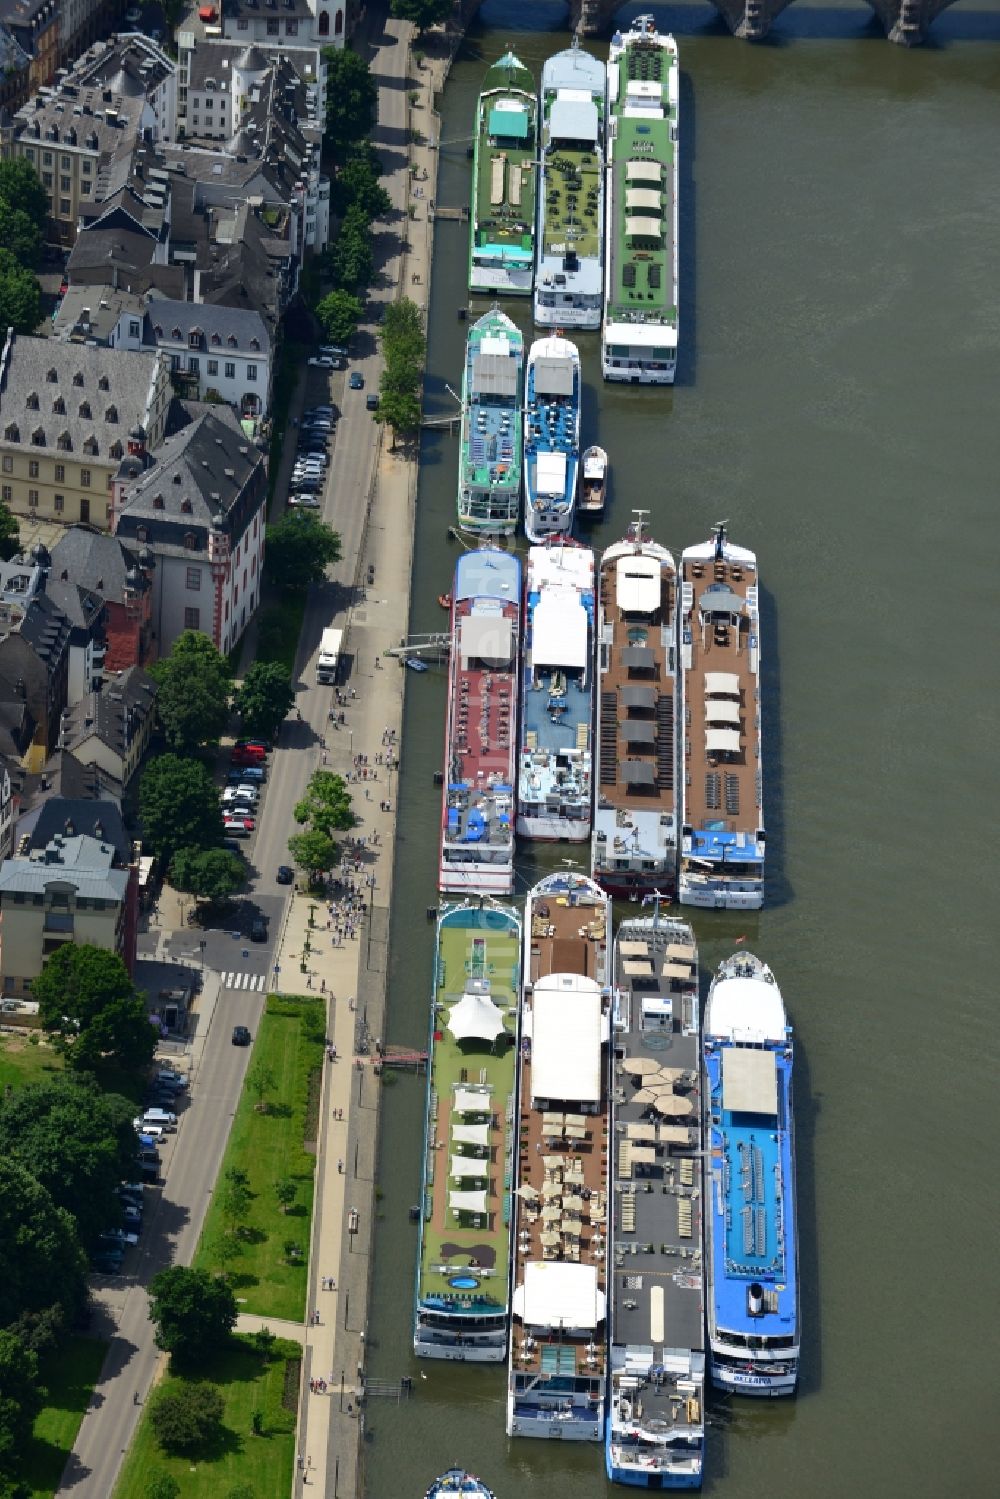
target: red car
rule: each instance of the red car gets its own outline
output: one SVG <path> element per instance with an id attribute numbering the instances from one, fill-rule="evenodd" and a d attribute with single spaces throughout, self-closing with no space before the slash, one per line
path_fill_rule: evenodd
<path id="1" fill-rule="evenodd" d="M 255 827 L 255 820 L 251 817 L 242 817 L 224 818 L 223 823 L 224 830 L 228 832 L 236 831 L 249 833 L 253 831 Z"/>
<path id="2" fill-rule="evenodd" d="M 231 753 L 231 764 L 236 766 L 263 765 L 266 761 L 266 752 L 260 745 L 237 745 Z"/>

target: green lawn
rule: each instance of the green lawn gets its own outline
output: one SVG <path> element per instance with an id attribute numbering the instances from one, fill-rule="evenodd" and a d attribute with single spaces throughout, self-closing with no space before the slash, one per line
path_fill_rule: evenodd
<path id="1" fill-rule="evenodd" d="M 294 679 L 295 659 L 304 617 L 306 597 L 304 590 L 285 593 L 280 600 L 266 604 L 259 616 L 257 628 L 257 646 L 254 659 L 262 663 L 278 662 Z"/>
<path id="2" fill-rule="evenodd" d="M 68 1456 L 74 1444 L 83 1414 L 89 1403 L 106 1351 L 106 1344 L 92 1339 L 71 1336 L 61 1341 L 58 1350 L 42 1363 L 41 1377 L 48 1390 L 47 1401 L 35 1422 L 33 1437 L 24 1462 L 22 1476 L 27 1483 L 33 1499 L 48 1499 L 55 1492 Z"/>
<path id="3" fill-rule="evenodd" d="M 145 1499 L 150 1475 L 163 1472 L 173 1475 L 179 1486 L 181 1499 L 222 1499 L 237 1482 L 250 1483 L 261 1498 L 291 1493 L 294 1458 L 295 1415 L 298 1393 L 298 1361 L 302 1352 L 294 1343 L 276 1342 L 267 1365 L 246 1339 L 236 1337 L 224 1352 L 205 1363 L 198 1376 L 219 1387 L 225 1406 L 221 1436 L 214 1448 L 195 1457 L 168 1457 L 159 1449 L 147 1411 L 143 1414 L 115 1490 L 115 1499 Z M 255 1409 L 263 1414 L 262 1435 L 252 1435 L 251 1418 Z M 157 1386 L 157 1391 L 178 1385 L 179 1379 L 171 1374 Z M 286 1372 L 289 1389 L 285 1404 Z"/>
<path id="4" fill-rule="evenodd" d="M 0 1040 L 0 1089 L 24 1087 L 29 1084 L 49 1081 L 51 1077 L 63 1070 L 63 1060 L 53 1048 L 41 1042 L 33 1045 L 27 1038 L 27 1033 L 22 1037 L 7 1033 Z"/>
<path id="5" fill-rule="evenodd" d="M 195 1266 L 228 1273 L 243 1311 L 296 1321 L 304 1318 L 314 1184 L 315 1154 L 305 1151 L 303 1140 L 315 1138 L 314 1099 L 324 1060 L 325 1006 L 321 999 L 270 996 L 256 1040 L 250 1067 L 262 1059 L 272 1071 L 276 1083 L 266 1115 L 257 1111 L 255 1095 L 245 1087 L 231 1132 L 228 1148 L 195 1260 Z M 220 1201 L 226 1171 L 233 1166 L 247 1172 L 253 1195 L 248 1219 L 239 1238 L 240 1254 L 226 1264 L 217 1252 L 228 1231 Z M 289 1213 L 283 1213 L 274 1193 L 274 1183 L 284 1176 L 293 1179 L 299 1189 Z M 289 1263 L 284 1245 L 291 1240 L 298 1244 L 302 1253 L 296 1263 Z"/>

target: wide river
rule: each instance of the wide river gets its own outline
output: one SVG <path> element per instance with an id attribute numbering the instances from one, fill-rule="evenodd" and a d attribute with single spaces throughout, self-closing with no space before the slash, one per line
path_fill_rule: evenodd
<path id="1" fill-rule="evenodd" d="M 705 1492 L 729 1499 L 968 1499 L 997 1492 L 996 1426 L 998 949 L 997 882 L 1000 549 L 996 527 L 1000 437 L 1000 14 L 955 8 L 937 23 L 934 46 L 907 53 L 875 37 L 863 8 L 786 11 L 771 45 L 747 46 L 721 31 L 707 5 L 659 10 L 659 25 L 678 34 L 682 67 L 682 368 L 674 390 L 642 391 L 601 383 L 596 335 L 584 336 L 585 443 L 599 439 L 612 455 L 613 495 L 598 547 L 620 538 L 635 505 L 650 510 L 653 536 L 677 552 L 728 518 L 732 539 L 757 551 L 764 592 L 767 907 L 758 918 L 705 912 L 695 920 L 706 975 L 740 935 L 775 969 L 797 1032 L 796 1101 L 804 1336 L 800 1395 L 791 1402 L 712 1401 Z M 386 1092 L 369 1373 L 415 1380 L 410 1402 L 371 1401 L 367 1413 L 366 1474 L 369 1499 L 408 1499 L 456 1461 L 475 1469 L 503 1499 L 592 1499 L 609 1494 L 600 1447 L 505 1439 L 503 1372 L 412 1359 L 411 1311 L 423 1122 L 423 1081 L 401 1076 Z M 390 1041 L 425 1044 L 430 991 L 437 832 L 446 679 L 435 670 L 408 680 L 391 958 Z M 561 5 L 489 0 L 453 70 L 443 103 L 440 204 L 468 203 L 470 124 L 483 71 L 509 40 L 537 76 L 545 56 L 569 44 Z M 442 628 L 436 597 L 451 584 L 457 439 L 431 432 L 423 443 L 412 630 Z M 445 412 L 462 379 L 467 227 L 437 225 L 429 347 L 428 406 Z M 520 866 L 522 889 L 560 857 L 552 848 Z M 528 306 L 507 307 L 530 335 Z"/>

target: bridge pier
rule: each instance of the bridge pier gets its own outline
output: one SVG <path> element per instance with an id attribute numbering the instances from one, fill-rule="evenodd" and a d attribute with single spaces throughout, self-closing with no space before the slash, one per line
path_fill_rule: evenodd
<path id="1" fill-rule="evenodd" d="M 955 0 L 866 0 L 881 22 L 889 40 L 899 45 L 914 46 L 923 43 L 933 20 Z M 767 36 L 774 21 L 792 0 L 710 0 L 737 38 L 755 41 L 762 40 Z M 571 0 L 570 25 L 584 36 L 598 35 L 609 29 L 614 14 L 622 0 Z"/>

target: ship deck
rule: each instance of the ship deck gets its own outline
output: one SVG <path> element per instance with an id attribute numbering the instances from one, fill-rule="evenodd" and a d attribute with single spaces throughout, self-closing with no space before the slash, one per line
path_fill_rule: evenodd
<path id="1" fill-rule="evenodd" d="M 536 168 L 535 162 L 537 106 L 534 94 L 523 94 L 507 87 L 482 96 L 480 126 L 476 154 L 476 218 L 473 228 L 473 256 L 480 252 L 489 259 L 498 254 L 530 267 L 533 257 L 533 230 L 535 214 Z M 501 129 L 517 133 L 501 134 Z"/>
<path id="2" fill-rule="evenodd" d="M 597 678 L 597 721 L 598 753 L 595 830 L 605 833 L 607 842 L 604 858 L 597 861 L 605 868 L 619 858 L 662 859 L 676 841 L 676 828 L 671 822 L 668 838 L 661 818 L 676 811 L 675 764 L 676 760 L 674 642 L 676 579 L 669 558 L 615 548 L 602 562 L 599 573 L 602 670 Z M 636 556 L 636 569 L 644 565 L 646 572 L 632 579 L 628 557 Z M 627 608 L 619 607 L 619 587 L 628 588 Z"/>
<path id="3" fill-rule="evenodd" d="M 661 1421 L 681 1435 L 698 1436 L 703 1426 L 704 1306 L 702 1253 L 700 1056 L 697 954 L 691 929 L 682 922 L 659 918 L 623 922 L 616 938 L 615 978 L 619 999 L 614 1070 L 613 1255 L 613 1344 L 636 1350 L 628 1372 L 638 1381 L 628 1394 L 634 1426 L 657 1431 Z M 654 1449 L 644 1443 L 640 1460 L 652 1461 Z M 681 1367 L 678 1354 L 691 1353 L 689 1368 Z M 664 1350 L 674 1355 L 665 1367 Z"/>
<path id="4" fill-rule="evenodd" d="M 515 1047 L 520 968 L 520 930 L 494 910 L 474 907 L 445 919 L 439 933 L 436 974 L 434 1031 L 428 1093 L 429 1104 L 424 1212 L 418 1294 L 474 1311 L 476 1295 L 506 1306 L 508 1289 L 510 1194 L 514 1149 Z M 467 979 L 488 978 L 491 998 L 504 1016 L 507 1041 L 502 1046 L 482 1040 L 456 1041 L 447 1028 L 447 1013 L 462 999 Z M 449 1206 L 455 1192 L 485 1191 L 485 1211 L 480 1213 Z M 463 1165 L 461 1177 L 449 1171 L 458 1162 L 482 1162 L 482 1175 L 465 1175 L 476 1167 Z M 462 1092 L 484 1096 L 482 1111 L 459 1108 L 474 1101 Z M 485 1146 L 472 1141 L 485 1133 Z"/>
<path id="5" fill-rule="evenodd" d="M 610 323 L 645 322 L 676 323 L 677 313 L 674 282 L 675 242 L 676 147 L 671 134 L 677 123 L 677 108 L 669 100 L 669 72 L 679 66 L 675 52 L 641 38 L 630 44 L 617 60 L 619 101 L 623 101 L 628 84 L 640 84 L 660 90 L 660 113 L 653 112 L 647 99 L 631 114 L 623 107 L 615 108 L 616 130 L 609 148 L 611 160 L 609 267 L 606 321 Z"/>
<path id="6" fill-rule="evenodd" d="M 528 1263 L 558 1262 L 594 1266 L 599 1287 L 606 1281 L 607 1234 L 608 1126 L 604 1084 L 599 1112 L 545 1111 L 532 1107 L 532 1064 L 527 1049 L 522 1047 L 519 1117 L 517 1237 L 514 1248 L 514 1285 L 524 1285 Z M 604 899 L 592 897 L 573 905 L 558 890 L 574 883 L 571 876 L 550 878 L 551 893 L 529 903 L 531 930 L 526 936 L 526 989 L 551 974 L 572 973 L 588 977 L 603 987 L 607 981 L 610 906 Z M 533 1324 L 531 1334 L 515 1323 L 511 1343 L 511 1369 L 515 1374 L 602 1379 L 606 1361 L 604 1331 L 597 1328 L 590 1339 L 575 1337 L 555 1327 L 548 1331 Z"/>
<path id="7" fill-rule="evenodd" d="M 466 375 L 466 402 L 462 435 L 462 478 L 465 485 L 499 491 L 517 490 L 520 484 L 521 430 L 519 365 L 520 351 L 505 356 L 480 354 L 480 345 L 470 341 Z"/>
<path id="8" fill-rule="evenodd" d="M 596 260 L 600 253 L 602 170 L 597 142 L 589 149 L 558 140 L 546 149 L 542 170 L 541 255 L 558 261 L 557 269 L 561 269 L 563 255 L 573 250 L 580 259 Z"/>
<path id="9" fill-rule="evenodd" d="M 516 657 L 507 668 L 462 661 L 456 650 L 452 670 L 449 706 L 445 828 L 446 841 L 479 844 L 507 844 L 512 838 L 512 809 L 515 768 Z M 456 631 L 477 612 L 474 599 L 457 600 L 454 609 Z M 511 621 L 516 642 L 517 604 L 504 605 L 504 616 Z"/>
<path id="10" fill-rule="evenodd" d="M 699 830 L 728 834 L 755 834 L 762 821 L 762 784 L 756 600 L 757 573 L 746 563 L 684 557 L 681 579 L 693 589 L 693 608 L 683 620 L 685 661 L 685 823 Z M 738 624 L 701 622 L 698 614 L 707 589 L 729 590 L 743 605 Z M 709 744 L 710 732 L 718 744 L 725 742 L 717 735 L 728 730 L 730 748 L 716 749 Z M 754 591 L 753 608 L 748 606 L 748 590 Z"/>

